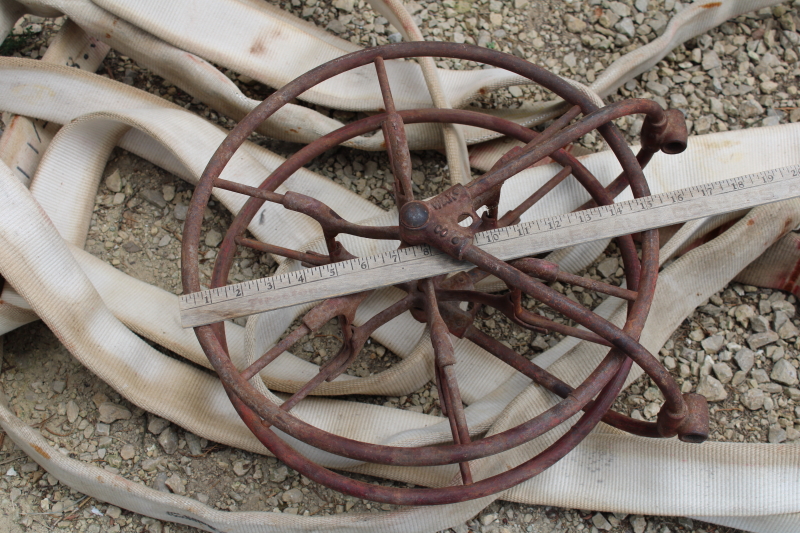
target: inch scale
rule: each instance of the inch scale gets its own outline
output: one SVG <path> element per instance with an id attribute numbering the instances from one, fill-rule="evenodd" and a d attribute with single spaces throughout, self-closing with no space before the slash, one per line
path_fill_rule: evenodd
<path id="1" fill-rule="evenodd" d="M 800 196 L 800 164 L 785 167 L 594 208 L 540 219 L 476 234 L 473 244 L 500 259 L 507 261 L 582 243 L 634 233 L 743 209 Z M 193 327 L 238 317 L 383 287 L 395 284 L 469 269 L 474 265 L 453 258 L 425 244 L 366 257 L 296 271 L 184 295 L 179 298 L 182 327 Z"/>

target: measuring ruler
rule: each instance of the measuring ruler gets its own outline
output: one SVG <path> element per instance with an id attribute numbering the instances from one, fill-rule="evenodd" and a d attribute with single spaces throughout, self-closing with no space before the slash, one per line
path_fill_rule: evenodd
<path id="1" fill-rule="evenodd" d="M 582 243 L 634 233 L 743 209 L 800 196 L 800 164 L 776 169 L 594 208 L 540 219 L 475 234 L 473 244 L 502 260 L 511 260 Z M 194 327 L 233 318 L 378 288 L 404 282 L 466 270 L 473 267 L 471 263 L 457 260 L 426 244 L 366 257 L 301 270 L 180 296 L 181 320 L 183 327 Z"/>

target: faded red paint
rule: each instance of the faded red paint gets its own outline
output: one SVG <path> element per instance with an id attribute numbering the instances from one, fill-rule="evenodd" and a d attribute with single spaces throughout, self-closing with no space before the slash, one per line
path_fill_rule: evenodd
<path id="1" fill-rule="evenodd" d="M 46 459 L 50 459 L 51 458 L 49 454 L 43 449 L 41 447 L 34 443 L 30 443 L 31 447 L 33 447 L 40 455 Z"/>
<path id="2" fill-rule="evenodd" d="M 222 323 L 194 328 L 198 339 L 239 414 L 251 430 L 276 456 L 309 478 L 348 494 L 380 502 L 408 505 L 430 505 L 460 502 L 501 491 L 537 475 L 575 447 L 601 419 L 634 434 L 653 437 L 679 437 L 697 443 L 708 435 L 704 403 L 683 395 L 672 377 L 638 341 L 654 296 L 658 267 L 658 231 L 651 230 L 641 233 L 641 261 L 630 235 L 618 238 L 628 289 L 586 281 L 595 290 L 628 298 L 628 319 L 622 330 L 538 280 L 539 274 L 570 282 L 580 281 L 532 259 L 522 264 L 503 262 L 473 245 L 474 234 L 489 228 L 507 227 L 562 179 L 573 175 L 598 205 L 611 204 L 617 193 L 607 189 L 564 147 L 597 128 L 619 157 L 625 179 L 615 184 L 623 189 L 630 186 L 635 198 L 650 195 L 642 170 L 655 152 L 676 153 L 685 148 L 686 130 L 681 112 L 667 112 L 650 100 L 628 100 L 599 108 L 587 96 L 562 79 L 520 58 L 475 46 L 436 42 L 412 42 L 362 50 L 324 64 L 273 93 L 235 127 L 212 158 L 194 192 L 184 231 L 182 266 L 184 294 L 199 291 L 198 252 L 204 209 L 215 186 L 250 195 L 220 244 L 210 287 L 225 287 L 238 247 L 248 245 L 243 235 L 266 200 L 311 217 L 320 225 L 328 248 L 328 256 L 291 250 L 279 254 L 314 264 L 335 263 L 352 257 L 336 238 L 342 233 L 373 239 L 400 241 L 400 247 L 422 243 L 471 262 L 475 268 L 458 276 L 433 278 L 395 285 L 407 295 L 356 327 L 351 320 L 366 293 L 324 300 L 303 317 L 301 326 L 313 331 L 337 316 L 344 341 L 342 350 L 281 407 L 261 394 L 247 381 L 285 348 L 271 350 L 242 373 L 230 361 Z M 442 409 L 450 422 L 453 443 L 422 447 L 397 447 L 360 442 L 323 431 L 293 416 L 288 410 L 316 387 L 346 370 L 375 330 L 406 311 L 429 326 L 435 359 L 434 374 Z M 396 111 L 383 64 L 385 60 L 410 57 L 451 57 L 484 63 L 525 76 L 573 104 L 541 134 L 499 117 L 469 111 L 438 109 Z M 373 63 L 376 69 L 386 112 L 350 123 L 307 145 L 279 166 L 256 190 L 218 178 L 230 158 L 256 128 L 299 94 L 339 73 Z M 394 194 L 399 211 L 400 226 L 361 226 L 345 221 L 321 201 L 299 193 L 278 194 L 273 192 L 310 160 L 352 138 L 382 128 L 395 183 Z M 450 335 L 468 338 L 541 385 L 566 398 L 563 402 L 504 432 L 471 441 L 453 368 L 455 361 Z M 527 143 L 502 157 L 488 173 L 464 186 L 456 184 L 428 201 L 415 200 L 411 180 L 411 158 L 405 138 L 405 125 L 417 123 L 453 123 L 485 128 Z M 482 305 L 491 306 L 519 326 L 535 331 L 552 330 L 614 347 L 583 383 L 572 389 L 509 348 L 480 333 L 472 324 Z M 463 485 L 429 489 L 404 489 L 371 485 L 336 474 L 307 460 L 274 434 L 272 426 L 316 448 L 340 456 L 371 463 L 410 466 L 460 465 Z M 635 421 L 609 410 L 635 361 L 661 388 L 665 401 L 657 423 Z M 472 483 L 468 462 L 516 448 L 571 418 L 581 410 L 585 413 L 552 447 L 501 474 Z M 545 158 L 551 158 L 564 169 L 514 210 L 501 217 L 498 212 L 501 187 L 509 178 Z M 612 121 L 634 113 L 645 115 L 641 153 L 635 158 Z M 583 331 L 550 321 L 520 307 L 523 292 L 589 330 Z M 493 274 L 510 287 L 508 295 L 489 295 L 474 290 L 474 284 Z M 250 248 L 277 250 L 273 245 L 251 243 Z M 474 220 L 468 228 L 457 224 L 466 215 Z M 462 301 L 472 305 L 467 312 L 460 309 Z M 307 334 L 298 327 L 290 335 Z"/>

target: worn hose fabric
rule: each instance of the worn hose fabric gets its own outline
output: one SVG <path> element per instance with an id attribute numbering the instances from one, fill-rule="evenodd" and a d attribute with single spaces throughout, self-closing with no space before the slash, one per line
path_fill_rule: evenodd
<path id="1" fill-rule="evenodd" d="M 23 0 L 28 11 L 62 12 L 86 31 L 225 115 L 238 119 L 251 110 L 256 102 L 244 96 L 230 80 L 211 65 L 208 61 L 236 70 L 273 87 L 279 87 L 317 65 L 354 50 L 354 45 L 274 7 L 251 0 L 205 0 L 200 3 L 184 0 L 167 4 L 153 0 L 132 3 L 112 0 Z M 663 35 L 646 46 L 618 59 L 589 88 L 604 97 L 645 69 L 653 65 L 677 45 L 718 25 L 733 16 L 774 4 L 777 0 L 726 0 L 711 3 L 701 0 L 687 7 L 669 23 Z M 382 103 L 373 67 L 363 67 L 332 79 L 304 94 L 302 98 L 310 102 L 334 108 L 367 111 L 381 109 Z M 438 69 L 444 95 L 452 107 L 463 107 L 480 92 L 525 83 L 524 79 L 502 70 L 455 71 Z M 289 104 L 259 130 L 266 135 L 296 142 L 309 142 L 342 124 L 308 108 Z M 398 109 L 433 105 L 422 72 L 414 63 L 389 61 L 387 66 Z M 443 144 L 439 125 L 411 125 L 407 134 L 412 149 L 440 148 Z M 528 127 L 553 117 L 558 103 L 542 103 L 529 110 L 503 114 Z M 370 137 L 357 137 L 345 145 L 370 150 L 382 150 L 382 132 Z M 491 132 L 471 127 L 462 127 L 465 139 L 470 144 L 498 137 Z"/>
<path id="2" fill-rule="evenodd" d="M 662 331 L 658 332 L 661 338 L 655 340 L 658 347 L 669 334 L 673 326 L 680 322 L 680 321 L 686 313 L 691 312 L 697 302 L 688 300 L 682 297 L 681 302 L 667 301 L 666 306 L 670 313 L 675 313 L 678 315 L 672 317 L 666 321 L 658 314 L 659 305 L 654 305 L 653 316 L 655 316 L 663 319 L 656 322 L 662 326 Z M 572 378 L 585 372 L 585 364 L 576 365 L 574 361 L 581 361 L 581 358 L 577 357 L 567 357 L 559 360 L 553 367 L 553 371 L 559 375 L 567 378 L 572 382 Z M 670 282 L 670 279 L 685 280 L 689 270 L 678 272 L 675 277 L 669 275 L 674 271 L 675 266 L 680 264 L 687 265 L 685 268 L 693 270 L 698 268 L 700 266 L 695 262 L 689 262 L 689 259 L 684 260 L 682 259 L 677 262 L 662 274 L 661 279 L 662 286 L 668 286 Z M 524 416 L 527 414 L 527 410 L 539 407 L 536 401 L 545 402 L 549 399 L 528 398 L 527 400 L 518 399 L 513 402 L 512 406 L 524 405 L 525 407 L 521 413 L 513 409 L 510 415 L 507 407 L 502 416 L 501 421 L 507 421 L 512 419 L 511 416 Z M 780 137 L 782 141 L 781 144 L 793 143 L 797 142 L 797 127 L 775 127 L 777 128 L 765 129 L 765 132 L 771 132 L 773 137 Z M 392 472 L 387 472 L 384 474 L 388 474 L 392 477 L 400 477 L 406 479 L 410 477 L 417 482 L 426 482 L 430 484 L 440 484 L 448 478 L 446 476 L 443 480 L 440 476 L 437 483 L 436 475 L 431 478 L 432 474 L 426 472 L 421 478 L 419 473 L 415 472 L 416 475 L 408 475 L 411 473 L 406 473 L 406 475 L 402 475 L 402 473 Z M 760 224 L 749 225 L 745 223 L 740 223 L 735 227 L 740 233 L 736 235 L 731 235 L 729 238 L 733 240 L 730 242 L 748 242 L 747 236 L 743 236 L 741 232 L 753 231 L 753 227 L 763 230 L 765 228 Z M 702 282 L 702 286 L 698 288 L 701 294 L 696 298 L 705 298 L 711 292 L 717 289 L 721 281 L 718 279 L 712 281 L 713 286 L 709 287 L 709 280 L 703 279 Z M 511 379 L 519 382 L 515 388 L 520 391 L 521 391 L 527 396 L 538 394 L 538 388 L 525 388 L 524 380 L 520 380 L 520 377 L 512 378 Z M 751 256 L 746 258 L 741 258 L 735 261 L 729 261 L 731 272 L 721 273 L 725 276 L 732 276 L 735 272 L 738 265 L 753 258 Z M 699 515 L 704 514 L 703 509 L 696 506 L 694 506 L 682 512 L 677 510 L 664 510 L 661 512 L 672 512 L 676 514 L 689 514 L 693 513 Z M 420 422 L 416 422 L 416 429 L 411 433 L 418 433 L 424 430 L 428 423 L 421 421 L 430 418 L 425 415 L 419 415 L 415 413 L 414 419 L 415 418 L 419 417 Z M 656 300 L 657 304 L 664 298 L 663 293 L 666 292 L 667 296 L 671 296 L 667 300 L 674 298 L 677 291 L 673 289 L 668 289 L 664 291 L 660 290 L 659 295 Z M 184 420 L 178 422 L 192 430 L 200 434 L 205 435 L 209 434 L 203 428 L 199 429 L 193 427 L 191 423 L 188 423 Z M 687 447 L 676 442 L 671 442 L 671 445 L 685 448 L 688 451 L 685 453 L 692 453 L 694 451 L 703 447 Z M 87 119 L 74 124 L 70 130 L 65 130 L 65 134 L 73 130 L 78 130 L 79 125 L 86 123 L 90 123 L 93 119 Z M 689 173 L 687 174 L 685 167 L 678 169 L 672 169 L 676 174 L 686 176 L 690 176 L 683 179 L 692 179 Z M 6 277 L 13 282 L 14 284 L 17 278 L 12 272 L 6 275 L 7 269 L 4 265 L 2 271 L 5 277 Z M 541 476 L 517 489 L 513 491 L 519 491 L 523 490 L 523 487 L 527 487 L 530 483 L 536 484 L 538 479 L 546 480 L 549 478 Z M 555 501 L 550 500 L 547 502 L 560 505 L 571 505 L 568 498 L 566 501 L 558 499 Z M 640 445 L 645 449 L 652 444 L 652 441 L 644 441 L 641 439 L 632 439 L 640 442 Z M 132 387 L 125 386 L 121 390 L 127 397 L 131 392 Z M 470 508 L 469 512 L 458 519 L 463 519 L 469 516 L 469 513 L 473 513 L 480 509 L 480 507 L 476 508 Z M 632 488 L 636 484 L 629 481 L 630 471 L 624 474 L 626 481 Z M 723 252 L 727 257 L 726 247 L 723 243 L 716 252 L 718 253 Z M 728 143 L 719 137 L 726 137 L 723 135 L 710 136 L 720 139 L 715 142 L 727 144 Z M 574 368 L 569 368 L 569 365 L 564 364 L 564 360 L 573 361 Z M 386 419 L 385 409 L 379 408 L 382 412 L 378 418 Z M 749 250 L 748 252 L 754 257 L 758 254 L 759 250 Z M 645 509 L 636 508 L 635 510 L 631 510 L 631 512 L 653 512 L 644 510 Z M 587 164 L 591 164 L 602 165 L 602 162 L 591 163 L 591 158 L 587 158 Z M 788 466 L 780 464 L 775 468 L 790 468 L 791 465 Z M 609 507 L 605 505 L 596 505 L 597 508 L 609 509 Z M 770 220 L 775 218 L 772 211 L 768 211 Z M 595 158 L 609 157 L 607 154 L 599 154 Z M 582 350 L 579 346 L 570 351 L 571 354 L 575 354 L 575 350 Z M 376 428 L 368 426 L 370 424 L 365 424 L 365 426 L 370 427 L 369 432 L 374 432 Z M 758 241 L 764 241 L 763 237 L 768 237 L 770 236 L 759 235 Z M 728 139 L 733 139 L 735 135 L 733 134 L 726 134 Z M 593 347 L 590 346 L 586 348 L 591 352 L 596 351 Z M 210 423 L 208 417 L 207 410 L 205 416 L 206 423 Z M 377 473 L 374 468 L 366 470 L 371 473 Z M 18 220 L 18 216 L 14 216 L 17 214 L 12 213 L 8 215 L 13 217 Z M 482 467 L 484 463 L 489 463 L 494 462 L 491 460 L 482 461 Z M 487 465 L 481 470 L 485 472 L 491 465 Z M 120 283 L 108 283 L 109 286 L 116 286 Z M 506 405 L 513 397 L 513 395 L 504 402 Z M 771 447 L 763 446 L 764 450 L 771 450 Z M 168 417 L 175 419 L 174 414 L 170 413 Z M 631 439 L 632 437 L 622 436 L 618 438 Z M 104 265 L 103 269 L 115 270 Z M 700 256 L 702 260 L 706 261 L 710 259 Z M 724 446 L 736 447 L 740 445 L 726 445 Z M 747 461 L 752 462 L 752 458 L 748 456 Z M 176 313 L 174 304 L 172 307 L 173 311 L 171 312 Z M 54 149 L 59 147 L 54 144 L 51 148 Z M 26 294 L 27 298 L 31 299 L 31 294 Z M 173 405 L 173 402 L 169 402 L 164 405 Z M 190 411 L 194 410 L 188 406 L 185 407 Z M 64 258 L 60 258 L 62 263 L 66 261 Z M 548 355 L 547 353 L 541 358 L 545 359 Z M 91 262 L 99 262 L 98 260 L 92 259 Z M 685 256 L 686 258 L 695 257 L 690 255 Z M 55 291 L 44 291 L 49 294 Z M 506 386 L 514 384 L 512 383 L 505 383 Z M 789 206 L 790 210 L 797 206 Z M 194 382 L 191 386 L 195 387 L 197 386 Z M 781 230 L 785 225 L 780 224 Z M 190 379 L 188 380 L 191 384 L 194 381 Z M 628 501 L 627 499 L 621 498 L 622 501 Z M 660 445 L 664 445 L 666 443 L 657 443 Z M 479 401 L 474 403 L 480 404 L 482 402 Z M 426 528 L 422 528 L 421 531 L 427 530 Z M 41 171 L 44 171 L 45 167 L 43 166 Z M 716 177 L 722 177 L 718 173 Z M 36 286 L 41 285 L 37 281 Z M 572 457 L 576 454 L 572 454 L 568 457 Z M 538 494 L 538 490 L 532 489 Z M 782 512 L 784 509 L 780 509 L 778 512 Z M 741 445 L 747 448 L 748 445 Z M 666 324 L 666 322 L 671 322 L 671 324 Z M 149 363 L 149 365 L 155 364 L 157 363 Z M 367 419 L 375 420 L 371 417 Z M 411 436 L 407 432 L 406 432 L 407 436 Z M 713 257 L 709 260 L 714 261 Z M 440 471 L 439 476 L 443 475 Z M 726 282 L 723 279 L 721 283 Z M 185 378 L 180 381 L 186 381 Z M 621 505 L 627 505 L 625 502 Z M 696 250 L 694 253 L 699 254 Z M 720 275 L 717 271 L 715 274 Z M 393 424 L 396 428 L 398 425 Z M 733 142 L 734 146 L 737 142 Z M 777 164 L 781 164 L 779 160 Z M 561 366 L 565 366 L 565 368 L 561 368 Z M 118 382 L 115 386 L 119 386 Z M 537 497 L 537 501 L 541 501 Z M 637 500 L 629 500 L 633 502 Z M 431 514 L 435 514 L 432 510 Z M 169 298 L 174 299 L 174 296 Z M 516 408 L 521 410 L 521 407 Z M 558 468 L 558 465 L 553 468 Z M 608 304 L 613 303 L 609 301 Z M 519 398 L 526 398 L 524 396 Z M 250 446 L 246 446 L 245 447 L 250 448 Z M 752 137 L 752 131 L 750 136 Z M 683 260 L 683 263 L 679 262 Z M 648 345 L 647 341 L 645 345 Z M 109 380 L 113 383 L 113 380 Z M 134 387 L 137 389 L 140 387 Z M 394 411 L 391 411 L 394 415 Z M 748 482 L 752 482 L 749 479 Z M 574 496 L 570 496 L 571 499 Z M 678 503 L 674 504 L 678 506 Z M 727 508 L 724 510 L 727 512 Z M 769 220 L 766 221 L 768 224 Z M 221 439 L 216 439 L 219 440 L 225 440 Z M 154 410 L 156 412 L 160 411 Z M 523 492 L 522 494 L 527 494 Z M 444 473 L 445 477 L 446 473 Z M 630 507 L 628 507 L 629 511 Z"/>
<path id="3" fill-rule="evenodd" d="M 1 59 L 0 109 L 67 125 L 53 139 L 41 161 L 27 160 L 33 181 L 29 192 L 7 164 L 0 167 L 0 274 L 19 292 L 4 291 L 0 308 L 0 331 L 7 331 L 39 315 L 78 359 L 132 402 L 210 439 L 264 454 L 264 449 L 238 420 L 216 378 L 150 348 L 134 332 L 160 343 L 193 362 L 208 365 L 192 333 L 179 328 L 176 296 L 133 279 L 81 250 L 99 181 L 110 150 L 118 143 L 194 183 L 225 132 L 170 103 L 126 86 L 78 70 L 30 61 Z M 639 439 L 601 426 L 568 456 L 543 474 L 495 497 L 522 502 L 633 513 L 686 515 L 754 531 L 796 532 L 800 527 L 800 461 L 797 446 L 712 443 L 697 445 Z M 19 446 L 63 482 L 83 492 L 137 512 L 213 531 L 432 531 L 455 525 L 475 515 L 495 498 L 448 506 L 417 508 L 368 516 L 300 517 L 269 513 L 222 513 L 188 498 L 160 493 L 67 457 L 0 405 L 0 425 Z M 718 238 L 682 256 L 663 271 L 642 343 L 656 352 L 685 316 L 766 250 L 788 253 L 783 235 L 800 223 L 800 202 L 792 201 L 756 209 Z M 652 191 L 659 192 L 799 162 L 800 127 L 793 125 L 695 137 L 681 156 L 656 156 L 646 172 Z M 554 404 L 552 397 L 465 340 L 456 343 L 458 380 L 463 386 L 471 430 L 497 433 Z M 299 417 L 332 432 L 368 441 L 406 446 L 449 441 L 449 427 L 439 417 L 351 402 L 311 399 L 293 409 Z M 424 328 L 406 316 L 376 332 L 375 337 L 404 359 L 398 366 L 370 378 L 343 377 L 326 386 L 325 394 L 399 394 L 415 390 L 431 378 L 431 353 Z M 246 328 L 225 324 L 234 362 L 244 365 L 269 347 L 301 309 L 291 309 L 254 316 Z M 286 187 L 319 197 L 355 222 L 364 220 L 397 221 L 395 217 L 312 172 L 302 172 L 290 179 Z M 569 338 L 537 357 L 536 362 L 572 384 L 581 381 L 606 350 Z M 456 468 L 420 469 L 362 465 L 298 445 L 300 450 L 323 464 L 429 486 L 450 484 Z M 296 248 L 321 245 L 319 229 L 269 205 L 263 213 L 270 224 L 250 228 L 260 239 Z M 283 159 L 257 146 L 247 145 L 226 170 L 232 180 L 259 184 Z M 264 384 L 275 390 L 294 390 L 302 376 L 317 368 L 287 352 L 260 374 Z M 477 479 L 497 474 L 543 449 L 565 430 L 560 428 L 518 449 L 474 463 Z M 573 209 L 587 198 L 570 179 L 527 217 L 534 218 Z M 504 186 L 503 202 L 531 191 L 555 172 L 547 166 L 528 170 Z M 665 246 L 662 260 L 722 222 L 719 218 L 689 223 Z M 620 171 L 610 153 L 584 157 L 584 164 L 606 184 Z M 372 296 L 358 316 L 358 323 L 399 296 L 389 288 Z M 625 318 L 621 303 L 609 298 L 596 311 L 619 324 Z M 563 258 L 570 267 L 593 259 L 605 245 Z M 346 246 L 361 255 L 386 247 L 353 238 Z M 2 143 L 1 160 L 19 161 L 19 143 Z M 242 205 L 239 196 L 223 192 L 217 198 L 234 213 Z M 285 236 L 276 230 L 287 223 L 297 226 L 298 232 Z M 281 270 L 298 268 L 292 261 L 284 261 Z"/>

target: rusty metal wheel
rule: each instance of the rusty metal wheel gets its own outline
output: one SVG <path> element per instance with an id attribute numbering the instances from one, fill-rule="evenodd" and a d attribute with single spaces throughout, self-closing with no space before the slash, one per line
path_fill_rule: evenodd
<path id="1" fill-rule="evenodd" d="M 300 325 L 246 369 L 236 369 L 228 356 L 222 322 L 195 328 L 197 337 L 244 422 L 276 456 L 311 479 L 345 493 L 380 502 L 411 505 L 449 504 L 496 493 L 540 473 L 574 448 L 600 420 L 631 433 L 652 437 L 678 437 L 689 442 L 702 442 L 707 436 L 707 412 L 704 398 L 691 394 L 683 395 L 666 370 L 638 341 L 654 294 L 658 268 L 658 233 L 654 229 L 641 234 L 639 251 L 630 235 L 618 238 L 627 285 L 626 289 L 560 271 L 557 265 L 533 256 L 505 263 L 472 245 L 475 233 L 516 224 L 522 214 L 570 175 L 588 191 L 596 205 L 608 205 L 628 185 L 636 198 L 650 194 L 641 169 L 657 150 L 675 154 L 685 149 L 686 131 L 680 111 L 665 111 L 655 102 L 634 99 L 599 108 L 587 94 L 555 75 L 519 58 L 475 46 L 428 42 L 398 44 L 358 51 L 320 66 L 278 90 L 239 123 L 215 153 L 194 193 L 184 230 L 182 268 L 184 293 L 200 291 L 198 253 L 204 209 L 215 186 L 250 196 L 228 230 L 219 250 L 210 287 L 225 287 L 238 247 L 247 247 L 313 265 L 324 265 L 354 258 L 336 238 L 341 234 L 400 242 L 401 246 L 427 244 L 476 266 L 468 272 L 397 284 L 407 295 L 356 327 L 353 316 L 369 292 L 324 300 L 305 315 Z M 290 410 L 322 384 L 345 371 L 377 328 L 407 311 L 429 327 L 435 358 L 434 380 L 438 389 L 441 409 L 450 422 L 453 443 L 417 448 L 376 445 L 325 432 L 293 416 Z M 541 134 L 502 119 L 471 111 L 424 109 L 396 111 L 383 60 L 424 56 L 448 57 L 474 61 L 513 71 L 552 91 L 571 106 Z M 275 170 L 257 189 L 218 178 L 237 149 L 261 122 L 306 90 L 342 72 L 373 64 L 387 111 L 349 124 L 306 146 Z M 350 139 L 382 128 L 394 179 L 394 196 L 399 212 L 398 226 L 363 226 L 348 221 L 319 200 L 293 191 L 280 194 L 274 191 L 299 169 L 324 152 Z M 468 339 L 561 398 L 561 402 L 515 428 L 473 441 L 454 370 L 455 360 L 450 334 Z M 403 125 L 425 122 L 456 123 L 487 128 L 527 143 L 507 153 L 490 171 L 465 185 L 454 185 L 427 201 L 414 198 L 411 162 Z M 491 306 L 518 326 L 535 331 L 551 331 L 610 347 L 607 356 L 581 384 L 574 388 L 474 326 L 480 306 Z M 249 380 L 290 346 L 337 316 L 343 341 L 340 352 L 321 367 L 319 372 L 280 406 L 259 393 Z M 403 466 L 459 465 L 462 485 L 439 488 L 394 488 L 361 482 L 312 463 L 275 434 L 273 428 L 326 452 L 365 462 Z M 266 201 L 312 217 L 322 227 L 328 255 L 282 248 L 246 237 L 247 226 Z M 658 384 L 666 400 L 655 423 L 635 420 L 609 410 L 634 361 Z M 569 430 L 542 453 L 501 474 L 481 480 L 473 479 L 468 462 L 514 448 L 543 434 L 580 412 L 585 412 Z M 596 129 L 615 153 L 624 171 L 606 189 L 581 163 L 562 148 Z M 503 182 L 547 156 L 563 167 L 546 184 L 507 213 L 497 212 Z M 621 329 L 543 283 L 555 281 L 618 297 L 627 301 L 627 321 Z M 641 151 L 635 156 L 612 120 L 632 113 L 645 114 Z M 557 322 L 522 306 L 523 296 L 531 297 L 584 329 Z M 501 295 L 477 291 L 475 285 L 492 274 L 504 282 L 508 290 Z M 471 217 L 470 225 L 458 224 Z"/>

